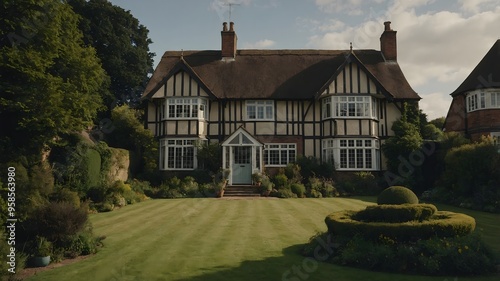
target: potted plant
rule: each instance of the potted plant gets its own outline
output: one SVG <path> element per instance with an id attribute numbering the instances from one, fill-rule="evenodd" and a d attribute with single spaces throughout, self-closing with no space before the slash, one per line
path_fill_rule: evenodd
<path id="1" fill-rule="evenodd" d="M 264 177 L 260 172 L 256 172 L 252 174 L 252 180 L 254 185 L 261 186 L 262 182 L 262 181 Z"/>
<path id="2" fill-rule="evenodd" d="M 274 186 L 274 182 L 273 184 L 268 178 L 264 178 L 263 180 L 262 178 L 261 190 L 261 194 L 266 197 L 269 196 Z"/>
<path id="3" fill-rule="evenodd" d="M 37 237 L 36 245 L 34 250 L 33 265 L 36 267 L 43 267 L 47 266 L 50 262 L 50 256 L 52 252 L 52 243 L 45 238 L 43 237 L 39 237 L 38 239 Z"/>
<path id="4" fill-rule="evenodd" d="M 229 179 L 230 170 L 228 169 L 225 169 L 221 170 L 218 177 L 214 179 L 214 187 L 216 194 L 217 197 L 223 197 L 224 192 Z"/>
<path id="5" fill-rule="evenodd" d="M 220 182 L 215 183 L 214 187 L 216 194 L 216 196 L 220 198 L 223 197 L 226 185 L 226 181 L 225 180 Z"/>

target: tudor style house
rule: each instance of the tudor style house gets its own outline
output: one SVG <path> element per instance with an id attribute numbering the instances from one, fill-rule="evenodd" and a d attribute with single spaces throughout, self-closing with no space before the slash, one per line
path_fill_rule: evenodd
<path id="1" fill-rule="evenodd" d="M 463 82 L 451 95 L 453 98 L 449 111 L 446 118 L 444 127 L 445 131 L 457 131 L 474 140 L 478 140 L 483 135 L 489 135 L 493 137 L 498 144 L 500 144 L 500 40 L 497 40 L 493 46 L 469 75 Z"/>
<path id="2" fill-rule="evenodd" d="M 167 171 L 192 170 L 197 168 L 197 141 L 219 142 L 222 147 L 223 168 L 230 170 L 229 184 L 250 184 L 252 173 L 284 166 L 296 160 L 299 155 L 315 157 L 324 161 L 332 161 L 338 171 L 381 171 L 385 166 L 380 148 L 381 142 L 392 135 L 391 124 L 400 117 L 404 102 L 417 102 L 420 98 L 406 80 L 397 62 L 396 33 L 390 26 L 390 22 L 386 22 L 384 31 L 380 38 L 381 50 L 249 50 L 237 50 L 237 38 L 233 23 L 224 23 L 222 33 L 222 49 L 217 51 L 169 51 L 164 54 L 145 90 L 143 98 L 147 103 L 147 126 L 160 141 L 159 169 Z"/>

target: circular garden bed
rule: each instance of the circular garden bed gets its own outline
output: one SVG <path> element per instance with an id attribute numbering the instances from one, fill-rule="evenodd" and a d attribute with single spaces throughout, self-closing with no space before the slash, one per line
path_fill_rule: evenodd
<path id="1" fill-rule="evenodd" d="M 304 254 L 316 258 L 328 255 L 328 260 L 337 264 L 353 266 L 374 270 L 397 272 L 405 272 L 430 275 L 475 275 L 495 272 L 495 258 L 478 236 L 473 232 L 475 228 L 475 219 L 465 214 L 443 211 L 438 211 L 433 204 L 419 204 L 417 196 L 410 190 L 404 187 L 397 186 L 388 188 L 381 193 L 378 199 L 378 205 L 369 206 L 365 209 L 360 211 L 343 211 L 332 213 L 325 218 L 325 222 L 328 228 L 328 232 L 314 236 L 304 248 Z"/>

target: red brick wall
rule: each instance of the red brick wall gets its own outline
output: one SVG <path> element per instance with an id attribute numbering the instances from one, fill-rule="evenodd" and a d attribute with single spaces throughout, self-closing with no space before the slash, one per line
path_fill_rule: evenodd
<path id="1" fill-rule="evenodd" d="M 457 96 L 453 98 L 448 114 L 446 118 L 444 127 L 446 132 L 454 131 L 461 132 L 465 132 L 465 100 L 464 96 Z"/>
<path id="2" fill-rule="evenodd" d="M 490 134 L 488 133 L 492 131 L 497 131 L 500 126 L 500 109 L 484 109 L 468 113 L 468 132 L 472 135 L 477 135 L 478 139 L 482 133 Z"/>

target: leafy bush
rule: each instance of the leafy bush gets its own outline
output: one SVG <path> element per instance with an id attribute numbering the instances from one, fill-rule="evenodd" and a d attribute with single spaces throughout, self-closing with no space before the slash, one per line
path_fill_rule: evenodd
<path id="1" fill-rule="evenodd" d="M 183 194 L 187 197 L 192 197 L 190 198 L 196 197 L 200 197 L 199 190 L 199 186 L 198 184 L 193 177 L 187 176 L 181 181 L 180 188 L 181 193 Z"/>
<path id="2" fill-rule="evenodd" d="M 310 177 L 306 186 L 306 193 L 308 197 L 318 198 L 325 197 L 334 197 L 339 196 L 339 192 L 335 189 L 331 180 L 322 179 L 315 177 Z"/>
<path id="3" fill-rule="evenodd" d="M 313 257 L 317 256 L 328 257 L 328 261 L 338 264 L 358 267 L 371 270 L 430 275 L 481 275 L 495 272 L 495 257 L 482 241 L 478 235 L 474 234 L 457 237 L 444 238 L 434 237 L 425 240 L 398 242 L 382 235 L 376 239 L 368 240 L 361 235 L 347 236 L 332 236 L 326 232 L 314 235 L 302 250 L 304 255 Z M 325 241 L 331 241 L 335 241 L 335 250 L 328 252 L 322 249 Z M 318 243 L 318 239 L 323 241 L 323 243 Z M 320 251 L 318 256 L 318 248 Z"/>
<path id="4" fill-rule="evenodd" d="M 88 149 L 85 153 L 83 157 L 83 161 L 84 161 L 86 168 L 86 175 L 87 183 L 85 183 L 89 186 L 95 186 L 99 184 L 101 179 L 101 174 L 100 176 L 101 168 L 101 158 L 99 152 L 93 149 Z"/>
<path id="5" fill-rule="evenodd" d="M 50 200 L 56 202 L 65 202 L 69 203 L 75 207 L 75 208 L 79 208 L 80 206 L 80 199 L 77 192 L 72 191 L 67 188 L 60 188 L 57 190 L 49 196 Z"/>
<path id="6" fill-rule="evenodd" d="M 353 218 L 356 220 L 366 222 L 388 222 L 395 223 L 413 221 L 420 221 L 427 220 L 433 215 L 437 212 L 437 208 L 431 204 L 403 204 L 399 205 L 375 205 L 366 207 L 366 209 L 360 211 L 355 214 Z"/>
<path id="7" fill-rule="evenodd" d="M 291 183 L 301 183 L 303 178 L 302 177 L 301 172 L 301 168 L 298 164 L 294 163 L 289 163 L 283 170 L 283 172 L 287 177 Z"/>
<path id="8" fill-rule="evenodd" d="M 305 197 L 305 195 L 306 189 L 304 185 L 300 183 L 292 183 L 290 186 L 291 191 L 295 194 L 300 198 Z"/>
<path id="9" fill-rule="evenodd" d="M 332 178 L 334 177 L 335 168 L 333 164 L 326 162 L 322 162 L 318 159 L 313 157 L 308 157 L 302 156 L 297 158 L 297 164 L 300 168 L 301 174 L 303 179 L 307 179 L 311 177 L 315 177 Z"/>
<path id="10" fill-rule="evenodd" d="M 33 218 L 33 223 L 37 226 L 39 235 L 48 239 L 48 240 L 56 242 L 61 240 L 68 236 L 74 235 L 83 229 L 87 221 L 88 205 L 82 203 L 80 207 L 76 207 L 72 204 L 67 202 L 50 202 L 50 203 L 40 208 Z"/>
<path id="11" fill-rule="evenodd" d="M 277 189 L 285 188 L 289 187 L 288 184 L 288 179 L 286 175 L 284 174 L 278 173 L 272 178 L 272 182 L 273 182 Z"/>
<path id="12" fill-rule="evenodd" d="M 291 191 L 292 190 L 285 188 L 281 188 L 283 189 L 278 189 L 277 193 L 277 197 L 282 198 L 297 198 L 297 195 Z"/>
<path id="13" fill-rule="evenodd" d="M 429 220 L 419 221 L 411 221 L 400 223 L 396 223 L 380 222 L 374 223 L 359 221 L 355 219 L 357 211 L 340 211 L 328 215 L 325 219 L 325 223 L 327 224 L 329 233 L 336 235 L 341 235 L 352 236 L 356 234 L 362 234 L 365 238 L 376 239 L 381 235 L 402 241 L 406 241 L 414 239 L 428 239 L 435 236 L 440 237 L 446 237 L 461 236 L 469 234 L 475 229 L 475 219 L 465 214 L 442 211 L 436 212 Z"/>
<path id="14" fill-rule="evenodd" d="M 338 173 L 335 179 L 336 186 L 341 190 L 353 195 L 376 195 L 380 193 L 381 189 L 378 183 L 380 179 L 370 172 L 362 171 L 361 172 L 347 173 L 349 172 Z"/>
<path id="15" fill-rule="evenodd" d="M 490 139 L 483 139 L 481 143 L 466 144 L 459 147 L 453 148 L 447 153 L 444 162 L 445 170 L 441 180 L 441 185 L 445 186 L 454 191 L 461 196 L 472 197 L 476 194 L 481 192 L 480 187 L 489 186 L 492 180 L 495 184 L 490 185 L 496 190 L 500 190 L 500 178 L 498 174 L 500 161 L 500 156 L 497 152 L 498 148 L 494 145 Z"/>
<path id="16" fill-rule="evenodd" d="M 384 204 L 418 204 L 418 197 L 409 189 L 405 187 L 401 186 L 391 186 L 380 193 L 377 200 L 377 204 L 381 205 Z"/>

